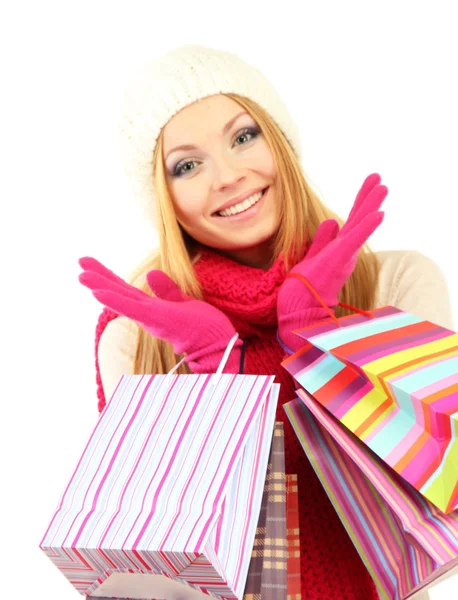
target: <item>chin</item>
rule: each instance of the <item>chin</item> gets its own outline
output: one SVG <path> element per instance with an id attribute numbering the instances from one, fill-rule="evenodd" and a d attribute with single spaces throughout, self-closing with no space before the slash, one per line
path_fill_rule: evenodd
<path id="1" fill-rule="evenodd" d="M 211 236 L 212 240 L 207 242 L 207 245 L 223 250 L 231 251 L 249 249 L 257 246 L 261 246 L 273 240 L 278 232 L 278 226 L 276 222 L 265 222 L 256 227 L 246 228 L 234 228 L 229 238 L 226 231 L 222 234 L 218 232 L 218 235 Z"/>
<path id="2" fill-rule="evenodd" d="M 217 249 L 228 251 L 247 250 L 260 246 L 263 246 L 274 241 L 276 232 L 270 232 L 264 235 L 252 236 L 242 236 L 227 240 L 216 239 L 211 243 L 207 243 L 207 245 Z"/>

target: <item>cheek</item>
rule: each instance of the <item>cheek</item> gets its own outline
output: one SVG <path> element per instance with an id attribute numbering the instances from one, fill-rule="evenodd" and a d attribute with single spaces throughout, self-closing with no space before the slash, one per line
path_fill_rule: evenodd
<path id="1" fill-rule="evenodd" d="M 174 193 L 173 202 L 175 213 L 178 219 L 182 224 L 191 225 L 195 223 L 202 215 L 205 208 L 205 204 L 202 199 L 202 194 L 193 194 L 192 190 L 190 190 L 188 185 L 186 192 L 178 191 Z"/>
<path id="2" fill-rule="evenodd" d="M 177 218 L 180 222 L 185 224 L 192 223 L 195 221 L 198 215 L 198 211 L 195 204 L 191 203 L 187 205 L 183 205 L 176 202 L 174 205 Z"/>
<path id="3" fill-rule="evenodd" d="M 257 157 L 257 166 L 256 170 L 267 178 L 273 180 L 275 179 L 277 172 L 276 164 L 275 163 L 274 158 L 267 144 L 268 143 L 264 143 Z"/>

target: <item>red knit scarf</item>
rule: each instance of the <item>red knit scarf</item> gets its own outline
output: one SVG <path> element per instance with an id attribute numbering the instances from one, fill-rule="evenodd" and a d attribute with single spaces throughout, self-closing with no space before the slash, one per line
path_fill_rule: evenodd
<path id="1" fill-rule="evenodd" d="M 268 270 L 243 265 L 206 247 L 200 247 L 201 256 L 194 266 L 195 273 L 202 287 L 205 301 L 219 309 L 227 315 L 242 338 L 247 338 L 255 334 L 259 334 L 263 327 L 271 328 L 277 326 L 277 300 L 279 289 L 285 278 L 286 272 L 283 258 L 279 257 Z"/>

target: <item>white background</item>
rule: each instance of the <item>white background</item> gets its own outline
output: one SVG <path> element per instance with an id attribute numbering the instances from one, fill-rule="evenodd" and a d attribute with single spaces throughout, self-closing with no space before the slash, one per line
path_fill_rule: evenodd
<path id="1" fill-rule="evenodd" d="M 1 534 L 2 598 L 72 599 L 80 597 L 37 547 L 97 418 L 94 355 L 94 328 L 101 306 L 78 281 L 78 257 L 92 255 L 124 277 L 157 241 L 151 228 L 142 222 L 117 160 L 115 130 L 119 92 L 126 78 L 139 62 L 183 43 L 200 43 L 235 52 L 262 70 L 277 87 L 301 129 L 304 168 L 331 207 L 345 217 L 365 176 L 377 170 L 389 189 L 384 223 L 371 239 L 373 249 L 417 249 L 435 259 L 448 277 L 456 323 L 458 319 L 458 278 L 456 274 L 456 169 L 458 162 L 457 78 L 458 40 L 454 1 L 347 1 L 217 2 L 172 0 L 168 2 L 108 2 L 80 0 L 76 2 L 16 2 L 0 14 L 1 73 L 1 178 L 2 310 L 6 332 L 3 342 Z M 430 596 L 433 600 L 457 597 L 458 577 L 435 586 Z"/>

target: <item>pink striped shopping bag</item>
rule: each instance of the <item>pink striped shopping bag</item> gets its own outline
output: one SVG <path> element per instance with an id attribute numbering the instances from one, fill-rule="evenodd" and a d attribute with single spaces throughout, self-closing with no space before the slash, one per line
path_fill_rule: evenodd
<path id="1" fill-rule="evenodd" d="M 375 583 L 382 600 L 400 600 L 410 597 L 414 592 L 427 587 L 458 565 L 458 512 L 443 513 L 391 469 L 353 434 L 323 408 L 320 403 L 303 390 L 298 390 L 298 398 L 284 406 L 289 419 L 311 463 Z"/>
<path id="2" fill-rule="evenodd" d="M 204 598 L 242 599 L 260 510 L 274 426 L 279 387 L 272 376 L 222 374 L 227 352 L 217 373 L 205 375 L 123 375 L 101 415 L 64 492 L 39 546 L 82 595 L 94 597 L 157 599 Z"/>
<path id="3" fill-rule="evenodd" d="M 300 350 L 281 363 L 300 385 L 392 468 L 424 496 L 447 514 L 458 508 L 458 333 L 391 306 L 385 306 L 368 312 L 337 318 L 331 312 L 332 317 L 294 332 L 306 341 Z"/>

